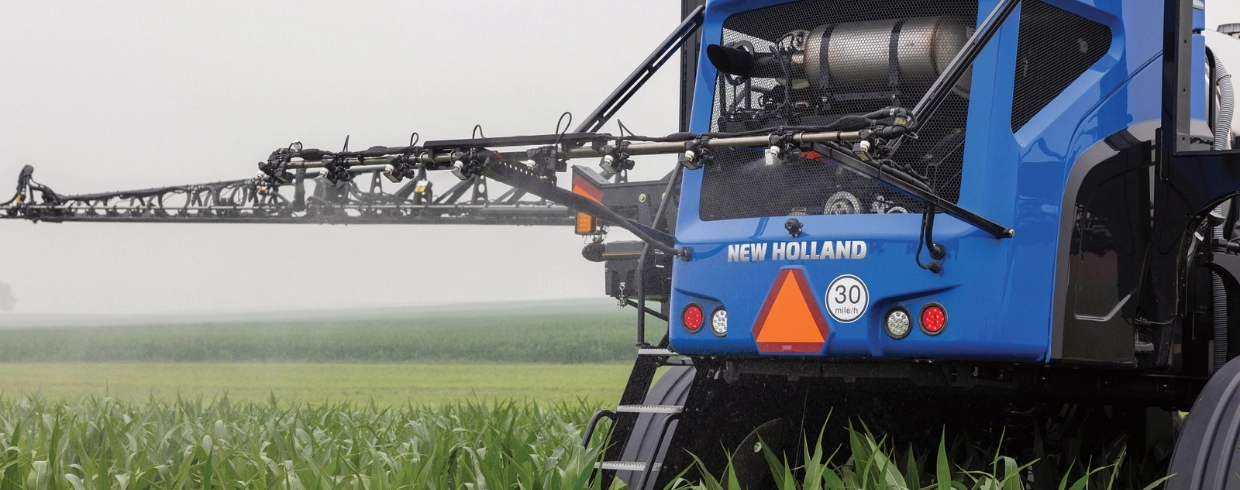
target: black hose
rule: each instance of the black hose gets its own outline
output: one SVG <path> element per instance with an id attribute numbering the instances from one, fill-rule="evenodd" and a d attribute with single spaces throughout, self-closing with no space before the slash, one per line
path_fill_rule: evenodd
<path id="1" fill-rule="evenodd" d="M 1217 273 L 1211 273 L 1213 300 L 1212 310 L 1213 316 L 1213 371 L 1217 373 L 1227 361 L 1228 347 L 1228 322 L 1227 293 L 1221 278 Z M 1220 109 L 1215 122 L 1215 136 L 1213 146 L 1213 150 L 1227 150 L 1231 139 L 1231 129 L 1234 112 L 1234 96 L 1231 77 L 1220 60 L 1216 58 L 1214 68 L 1215 82 L 1220 92 Z M 1217 242 L 1225 242 L 1223 225 L 1213 228 L 1213 239 Z M 1220 206 L 1219 211 L 1225 212 L 1225 208 Z"/>

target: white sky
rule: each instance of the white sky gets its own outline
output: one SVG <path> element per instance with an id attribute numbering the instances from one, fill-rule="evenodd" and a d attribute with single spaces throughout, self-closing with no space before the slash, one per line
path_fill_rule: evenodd
<path id="1" fill-rule="evenodd" d="M 474 124 L 482 124 L 488 135 L 551 133 L 561 112 L 572 110 L 580 122 L 678 23 L 679 4 L 665 0 L 636 0 L 624 4 L 562 0 L 530 2 L 471 1 L 263 2 L 246 1 L 178 2 L 133 0 L 112 2 L 0 1 L 0 64 L 7 71 L 0 83 L 0 183 L 7 188 L 23 164 L 35 164 L 35 179 L 65 194 L 246 178 L 270 151 L 293 140 L 335 150 L 349 133 L 353 148 L 404 144 L 413 130 L 431 139 L 468 137 Z M 36 224 L 1 221 L 0 280 L 13 286 L 18 312 L 111 313 L 335 307 L 602 296 L 602 266 L 580 258 L 581 241 L 568 227 L 57 224 Z M 636 132 L 667 133 L 676 131 L 676 66 L 670 65 L 619 117 Z"/>
<path id="2" fill-rule="evenodd" d="M 431 139 L 466 137 L 479 122 L 491 136 L 551 132 L 561 111 L 570 110 L 581 120 L 678 23 L 679 3 L 670 0 L 506 2 L 493 0 L 308 2 L 220 0 L 194 3 L 141 0 L 90 2 L 0 0 L 0 186 L 10 186 L 23 164 L 35 164 L 36 179 L 66 194 L 245 178 L 270 151 L 293 140 L 334 150 L 351 133 L 353 147 L 402 144 L 414 130 Z M 11 284 L 22 313 L 133 313 L 349 307 L 419 303 L 598 297 L 602 288 L 602 266 L 580 259 L 581 241 L 567 228 L 428 226 L 41 224 L 0 220 L 0 280 Z M 646 135 L 676 131 L 676 66 L 670 64 L 619 116 L 632 130 Z M 1211 28 L 1225 21 L 1240 22 L 1240 7 L 1235 0 L 1211 0 Z M 670 167 L 651 161 L 645 176 L 658 177 Z"/>

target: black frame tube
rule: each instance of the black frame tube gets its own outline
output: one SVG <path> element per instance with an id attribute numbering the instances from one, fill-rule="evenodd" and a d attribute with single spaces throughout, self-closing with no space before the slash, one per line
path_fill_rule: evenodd
<path id="1" fill-rule="evenodd" d="M 922 183 L 910 177 L 902 176 L 899 170 L 891 167 L 868 164 L 857 159 L 852 155 L 823 144 L 814 144 L 813 149 L 853 171 L 882 183 L 921 202 L 937 207 L 946 213 L 969 223 L 999 239 L 1014 237 L 1015 231 L 987 219 L 940 197 Z"/>
<path id="2" fill-rule="evenodd" d="M 973 63 L 997 32 L 1005 23 L 1020 3 L 1020 0 L 1004 0 L 984 19 L 982 24 L 927 92 L 914 108 L 912 112 L 914 117 L 910 131 L 916 131 L 924 121 L 930 119 L 947 97 L 952 89 Z"/>
<path id="3" fill-rule="evenodd" d="M 583 439 L 580 446 L 587 449 L 598 424 L 602 418 L 607 418 L 614 421 L 616 416 L 616 412 L 606 409 L 601 409 L 594 414 L 593 414 L 587 425 Z"/>
<path id="4" fill-rule="evenodd" d="M 638 272 L 637 277 L 638 300 L 637 347 L 645 347 L 649 346 L 645 339 L 645 317 L 647 311 L 645 289 L 645 264 L 650 252 L 650 245 L 648 241 L 643 247 L 637 263 Z M 657 229 L 660 222 L 664 217 L 668 208 L 668 202 L 677 182 L 681 175 L 684 167 L 678 164 L 668 177 L 668 182 L 658 208 L 651 224 L 653 228 Z M 668 322 L 669 332 L 671 327 L 670 315 L 655 315 L 656 317 Z"/>
<path id="5" fill-rule="evenodd" d="M 1168 176 L 1167 167 L 1172 164 L 1173 157 L 1183 149 L 1187 149 L 1190 136 L 1191 69 L 1188 67 L 1192 57 L 1192 21 L 1193 11 L 1192 0 L 1165 0 L 1164 8 L 1162 122 L 1159 132 L 1159 157 L 1156 165 L 1160 179 L 1166 180 Z"/>
<path id="6" fill-rule="evenodd" d="M 675 30 L 649 55 L 576 129 L 575 133 L 593 133 L 599 131 L 602 127 L 661 67 L 699 29 L 703 22 L 705 6 L 700 6 L 689 14 Z"/>
<path id="7" fill-rule="evenodd" d="M 672 236 L 623 217 L 613 210 L 594 200 L 561 188 L 556 185 L 533 174 L 529 168 L 522 165 L 501 161 L 487 165 L 483 174 L 490 178 L 567 207 L 573 210 L 593 215 L 631 232 L 639 239 L 675 257 L 687 258 L 688 250 L 682 251 L 674 248 L 674 240 Z"/>

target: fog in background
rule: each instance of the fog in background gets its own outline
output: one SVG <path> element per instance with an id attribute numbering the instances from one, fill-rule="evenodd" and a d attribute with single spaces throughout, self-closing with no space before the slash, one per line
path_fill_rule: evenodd
<path id="1" fill-rule="evenodd" d="M 471 1 L 264 2 L 226 1 L 5 2 L 0 21 L 0 156 L 0 188 L 8 188 L 24 164 L 36 165 L 35 179 L 64 194 L 248 178 L 272 150 L 299 139 L 309 147 L 338 149 L 349 133 L 352 148 L 407 144 L 411 132 L 419 131 L 424 139 L 466 138 L 477 123 L 491 136 L 553 132 L 561 111 L 572 111 L 580 122 L 680 21 L 677 1 L 588 2 L 561 0 L 531 2 Z M 567 227 L 460 226 L 375 226 L 29 223 L 0 221 L 0 279 L 11 284 L 20 312 L 129 314 L 152 312 L 293 309 L 589 297 L 601 297 L 603 266 L 581 259 L 582 240 Z M 671 62 L 618 116 L 636 132 L 654 134 L 677 131 L 677 67 Z M 671 168 L 671 160 L 656 161 L 642 175 L 657 178 Z M 438 187 L 444 191 L 454 178 L 444 172 Z"/>
<path id="2" fill-rule="evenodd" d="M 670 0 L 513 2 L 489 0 L 321 2 L 227 0 L 195 3 L 156 1 L 77 2 L 0 0 L 0 191 L 5 197 L 22 165 L 34 164 L 36 179 L 61 193 L 82 193 L 247 178 L 271 150 L 298 139 L 310 147 L 337 149 L 349 133 L 353 148 L 406 144 L 410 132 L 419 131 L 424 140 L 467 137 L 476 123 L 490 136 L 552 132 L 560 112 L 572 111 L 580 121 L 679 23 L 679 3 Z M 565 227 L 233 225 L 221 224 L 56 224 L 0 221 L 0 278 L 13 289 L 0 303 L 22 313 L 111 314 L 327 309 L 420 304 L 598 297 L 602 289 L 602 266 L 580 258 L 581 240 Z M 677 67 L 671 62 L 618 116 L 639 135 L 677 131 Z M 1210 26 L 1240 21 L 1240 6 L 1230 0 L 1210 0 Z M 641 161 L 637 178 L 657 178 L 672 167 L 670 158 Z"/>

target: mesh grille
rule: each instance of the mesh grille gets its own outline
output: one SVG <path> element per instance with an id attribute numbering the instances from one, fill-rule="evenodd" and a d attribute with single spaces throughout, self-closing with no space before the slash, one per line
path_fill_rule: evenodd
<path id="1" fill-rule="evenodd" d="M 716 157 L 716 164 L 705 166 L 704 185 L 710 185 L 709 192 L 704 192 L 700 214 L 703 221 L 768 216 L 905 212 L 921 210 L 916 202 L 898 193 L 852 173 L 842 167 L 804 159 L 791 159 L 778 166 L 768 166 L 763 163 L 764 156 L 761 151 L 740 149 L 729 151 Z"/>
<path id="2" fill-rule="evenodd" d="M 977 0 L 862 0 L 850 2 L 828 2 L 805 0 L 739 13 L 726 19 L 720 44 L 763 54 L 778 50 L 791 54 L 786 62 L 777 64 L 780 76 L 743 78 L 720 73 L 717 78 L 711 130 L 731 132 L 796 125 L 825 126 L 844 116 L 870 112 L 891 106 L 913 107 L 971 34 L 977 15 Z M 717 152 L 714 165 L 705 166 L 700 211 L 703 220 L 810 214 L 921 212 L 920 204 L 875 182 L 831 165 L 796 158 L 788 159 L 781 165 L 766 166 L 761 151 L 738 149 Z M 945 200 L 958 201 L 968 101 L 968 72 L 936 114 L 919 131 L 919 139 L 908 139 L 893 157 L 900 163 L 913 166 Z"/>
<path id="3" fill-rule="evenodd" d="M 1112 36 L 1110 28 L 1037 0 L 1024 0 L 1022 4 L 1019 33 L 1011 126 L 1014 132 L 1018 131 L 1055 98 L 1099 60 L 1110 49 Z"/>

